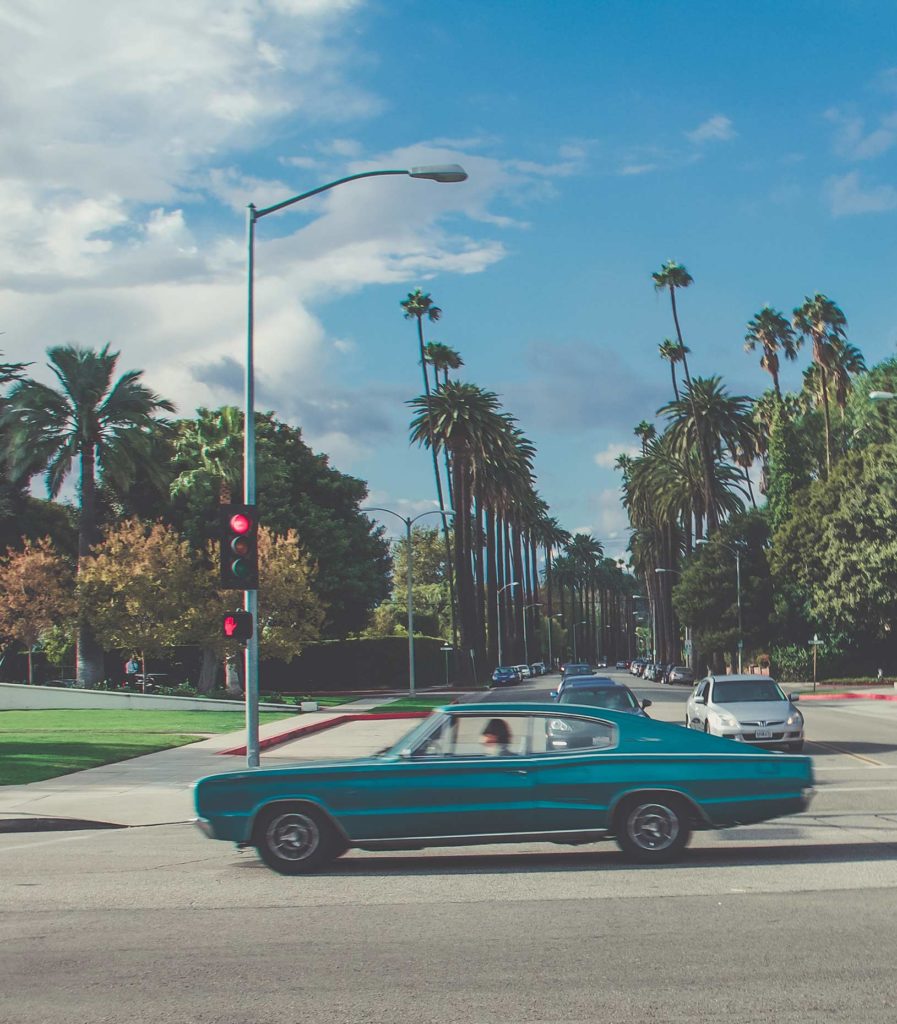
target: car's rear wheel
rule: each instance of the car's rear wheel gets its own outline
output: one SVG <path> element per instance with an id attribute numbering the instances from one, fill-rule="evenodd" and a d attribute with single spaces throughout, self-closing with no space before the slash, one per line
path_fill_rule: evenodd
<path id="1" fill-rule="evenodd" d="M 345 844 L 324 815 L 304 805 L 283 805 L 260 813 L 256 823 L 253 841 L 260 858 L 275 871 L 288 875 L 302 874 L 316 870 L 344 852 Z"/>
<path id="2" fill-rule="evenodd" d="M 615 834 L 618 845 L 630 858 L 643 863 L 661 863 L 676 859 L 681 853 L 690 838 L 691 830 L 683 803 L 673 797 L 648 795 L 627 800 L 615 814 Z"/>

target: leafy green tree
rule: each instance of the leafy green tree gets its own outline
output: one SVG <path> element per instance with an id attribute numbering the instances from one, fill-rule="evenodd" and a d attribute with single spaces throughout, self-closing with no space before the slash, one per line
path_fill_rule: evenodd
<path id="1" fill-rule="evenodd" d="M 49 497 L 56 497 L 77 459 L 78 463 L 79 533 L 78 551 L 79 573 L 89 558 L 91 546 L 98 541 L 96 492 L 98 476 L 110 486 L 125 491 L 134 479 L 136 468 L 141 462 L 150 472 L 154 467 L 148 455 L 152 437 L 166 425 L 156 417 L 160 411 L 173 411 L 173 405 L 147 388 L 140 380 L 143 371 L 129 370 L 113 381 L 119 354 L 104 346 L 100 351 L 68 345 L 48 349 L 49 365 L 59 384 L 59 390 L 27 377 L 14 382 L 0 420 L 14 475 L 45 470 Z M 89 685 L 99 682 L 103 673 L 102 652 L 92 636 L 86 618 L 78 626 L 78 679 Z"/>
<path id="2" fill-rule="evenodd" d="M 0 562 L 0 635 L 17 640 L 23 645 L 27 654 L 29 683 L 33 683 L 33 652 L 41 635 L 54 627 L 64 626 L 73 618 L 76 608 L 74 596 L 74 576 L 71 563 L 59 554 L 47 537 L 35 542 L 26 540 L 22 550 L 9 550 Z"/>
<path id="3" fill-rule="evenodd" d="M 871 446 L 842 458 L 827 481 L 816 481 L 794 495 L 790 516 L 774 531 L 771 564 L 777 596 L 785 611 L 797 609 L 807 626 L 823 635 L 842 630 L 855 641 L 861 637 L 897 639 L 894 594 L 897 590 L 897 445 Z"/>
<path id="4" fill-rule="evenodd" d="M 738 635 L 738 602 L 735 548 L 740 549 L 741 581 L 741 608 L 745 656 L 756 650 L 766 650 L 771 640 L 773 608 L 772 580 L 767 557 L 769 530 L 763 514 L 752 512 L 740 516 L 728 523 L 705 544 L 700 545 L 684 565 L 681 576 L 673 589 L 673 603 L 679 620 L 693 627 L 695 645 L 708 654 L 716 669 L 720 668 L 724 653 L 728 652 L 735 664 Z"/>
<path id="5" fill-rule="evenodd" d="M 166 649 L 191 641 L 195 637 L 200 612 L 207 598 L 206 580 L 188 543 L 161 522 L 147 526 L 137 520 L 128 520 L 109 532 L 104 541 L 95 547 L 93 557 L 84 564 L 78 578 L 79 601 L 98 638 L 107 648 L 138 653 L 142 671 L 145 675 L 147 656 L 160 656 Z"/>

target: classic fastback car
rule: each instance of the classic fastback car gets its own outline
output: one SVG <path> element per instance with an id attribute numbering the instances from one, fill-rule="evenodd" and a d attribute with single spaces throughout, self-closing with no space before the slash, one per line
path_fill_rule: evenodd
<path id="1" fill-rule="evenodd" d="M 316 870 L 352 847 L 374 850 L 531 841 L 584 844 L 612 837 L 629 857 L 640 862 L 670 861 L 680 854 L 693 831 L 756 822 L 805 810 L 812 795 L 813 772 L 810 758 L 771 753 L 640 716 L 572 704 L 480 703 L 440 709 L 387 751 L 365 758 L 243 771 L 206 777 L 195 785 L 198 825 L 209 837 L 255 847 L 265 864 L 286 875 Z M 559 748 L 555 739 L 567 725 L 577 745 Z"/>

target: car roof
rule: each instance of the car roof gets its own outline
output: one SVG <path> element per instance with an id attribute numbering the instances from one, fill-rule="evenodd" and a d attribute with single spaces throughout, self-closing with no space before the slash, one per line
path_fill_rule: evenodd
<path id="1" fill-rule="evenodd" d="M 564 682 L 565 689 L 581 687 L 608 686 L 618 686 L 623 685 L 608 677 L 596 676 L 570 676 Z"/>
<path id="2" fill-rule="evenodd" d="M 776 680 L 769 676 L 754 675 L 748 674 L 737 674 L 735 675 L 712 675 L 707 677 L 713 681 L 726 681 L 749 682 L 775 682 Z"/>

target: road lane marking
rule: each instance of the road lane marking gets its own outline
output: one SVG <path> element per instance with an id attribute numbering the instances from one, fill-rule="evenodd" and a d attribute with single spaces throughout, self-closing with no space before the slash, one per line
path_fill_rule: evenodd
<path id="1" fill-rule="evenodd" d="M 852 757 L 865 763 L 879 767 L 885 767 L 884 763 L 862 755 L 854 753 L 848 750 L 829 743 L 824 743 L 820 741 L 809 741 L 811 746 L 817 746 Z"/>

